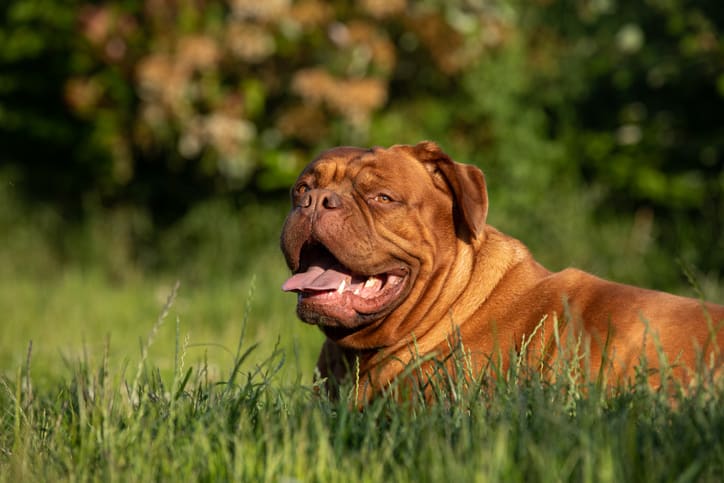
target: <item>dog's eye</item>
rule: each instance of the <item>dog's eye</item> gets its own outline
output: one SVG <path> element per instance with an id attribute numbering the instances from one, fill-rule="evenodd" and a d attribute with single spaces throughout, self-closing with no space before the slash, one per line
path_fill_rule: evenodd
<path id="1" fill-rule="evenodd" d="M 393 200 L 389 195 L 382 193 L 375 196 L 375 201 L 382 203 L 389 203 L 393 201 Z"/>
<path id="2" fill-rule="evenodd" d="M 309 191 L 309 187 L 308 185 L 303 183 L 297 186 L 296 190 L 298 194 L 304 194 L 308 192 Z"/>

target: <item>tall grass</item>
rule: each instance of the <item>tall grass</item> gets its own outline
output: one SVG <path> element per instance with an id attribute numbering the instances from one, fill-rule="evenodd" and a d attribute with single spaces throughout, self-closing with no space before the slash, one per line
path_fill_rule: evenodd
<path id="1" fill-rule="evenodd" d="M 545 380 L 522 364 L 466 381 L 450 381 L 441 367 L 433 386 L 435 403 L 429 403 L 422 388 L 401 399 L 393 393 L 376 399 L 362 412 L 349 407 L 356 390 L 353 380 L 342 387 L 337 401 L 314 389 L 310 377 L 321 334 L 295 319 L 292 297 L 278 290 L 287 273 L 274 242 L 284 212 L 248 206 L 242 213 L 224 205 L 202 206 L 162 239 L 163 252 L 150 257 L 148 263 L 169 269 L 149 275 L 136 266 L 129 239 L 144 231 L 134 214 L 120 213 L 112 219 L 99 218 L 75 234 L 55 210 L 28 210 L 2 193 L 7 184 L 0 184 L 0 227 L 13 236 L 0 239 L 0 481 L 145 481 L 149 480 L 328 481 L 719 481 L 724 473 L 724 389 L 707 383 L 688 393 L 652 391 L 641 379 L 618 391 L 602 392 L 595 382 L 575 377 L 575 366 L 555 367 L 560 377 Z M 552 268 L 570 264 L 571 253 L 585 254 L 612 273 L 596 273 L 621 280 L 621 266 L 641 277 L 656 278 L 656 272 L 644 270 L 648 258 L 620 248 L 628 233 L 626 225 L 602 238 L 605 250 L 587 245 L 586 230 L 573 222 L 559 245 L 542 237 L 533 253 L 546 252 Z M 706 298 L 721 302 L 722 285 L 717 278 L 705 279 L 702 289 Z M 176 295 L 167 300 L 177 277 L 184 282 Z M 257 287 L 252 301 L 244 297 Z"/>
<path id="2" fill-rule="evenodd" d="M 181 336 L 180 321 L 176 319 L 173 373 L 166 378 L 147 354 L 161 324 L 174 324 L 165 317 L 176 298 L 173 291 L 142 347 L 138 362 L 116 370 L 109 362 L 107 345 L 97 365 L 81 359 L 54 384 L 36 388 L 32 376 L 32 345 L 15 376 L 0 381 L 0 481 L 213 481 L 633 481 L 719 481 L 724 473 L 724 388 L 702 383 L 689 392 L 652 390 L 642 377 L 620 390 L 604 391 L 594 381 L 568 376 L 574 372 L 573 364 L 561 364 L 554 379 L 539 377 L 540 371 L 514 361 L 508 370 L 467 380 L 450 380 L 442 369 L 432 383 L 436 397 L 433 402 L 414 390 L 403 399 L 392 393 L 375 399 L 362 411 L 353 408 L 354 381 L 341 387 L 341 398 L 331 399 L 301 379 L 278 381 L 288 354 L 277 348 L 252 359 L 253 347 L 242 324 L 234 361 L 216 377 L 203 365 L 187 365 L 189 339 Z M 456 370 L 465 370 L 462 357 Z"/>

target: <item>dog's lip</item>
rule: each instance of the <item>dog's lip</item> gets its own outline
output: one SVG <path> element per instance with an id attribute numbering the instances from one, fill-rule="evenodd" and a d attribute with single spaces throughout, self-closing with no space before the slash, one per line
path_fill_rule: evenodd
<path id="1" fill-rule="evenodd" d="M 281 289 L 298 293 L 298 308 L 309 314 L 317 314 L 310 319 L 322 326 L 353 327 L 378 318 L 387 311 L 398 305 L 409 285 L 411 270 L 401 263 L 393 262 L 391 269 L 373 273 L 367 273 L 346 267 L 324 245 L 315 242 L 306 243 L 300 251 L 298 268 L 284 284 Z"/>
<path id="2" fill-rule="evenodd" d="M 410 272 L 408 268 L 400 264 L 395 264 L 389 268 L 378 271 L 362 270 L 346 266 L 324 245 L 318 242 L 308 241 L 301 247 L 298 259 L 298 268 L 292 272 L 292 276 L 283 284 L 282 290 L 303 293 L 335 290 L 341 293 L 347 288 L 353 291 L 361 291 L 389 283 L 396 284 L 405 279 Z"/>
<path id="3" fill-rule="evenodd" d="M 393 309 L 398 306 L 409 286 L 410 276 L 389 278 L 383 283 L 378 282 L 369 288 L 363 288 L 358 292 L 351 287 L 342 287 L 342 290 L 298 291 L 298 312 L 302 320 L 324 327 L 346 328 L 355 331 L 382 318 Z"/>
<path id="4" fill-rule="evenodd" d="M 348 270 L 340 266 L 326 268 L 316 265 L 312 265 L 306 270 L 298 271 L 287 280 L 282 287 L 283 291 L 299 292 L 301 298 L 315 297 L 321 300 L 323 296 L 341 298 L 344 294 L 368 303 L 360 305 L 371 305 L 376 299 L 386 298 L 399 292 L 398 288 L 403 286 L 409 275 L 409 270 L 402 268 L 397 268 L 372 275 L 362 275 Z M 364 309 L 359 312 L 366 312 Z"/>

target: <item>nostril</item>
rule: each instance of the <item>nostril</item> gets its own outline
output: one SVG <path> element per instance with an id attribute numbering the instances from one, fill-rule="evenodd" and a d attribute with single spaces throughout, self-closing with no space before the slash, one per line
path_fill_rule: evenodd
<path id="1" fill-rule="evenodd" d="M 303 208 L 307 208 L 312 205 L 312 198 L 311 193 L 307 192 L 307 193 L 303 194 L 299 202 L 299 206 Z"/>
<path id="2" fill-rule="evenodd" d="M 327 209 L 335 209 L 340 207 L 342 203 L 341 202 L 341 198 L 335 193 L 331 192 L 326 194 L 322 200 L 322 206 Z"/>

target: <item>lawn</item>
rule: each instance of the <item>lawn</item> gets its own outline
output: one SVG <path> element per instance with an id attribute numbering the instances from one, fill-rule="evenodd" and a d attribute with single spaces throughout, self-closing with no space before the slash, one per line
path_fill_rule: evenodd
<path id="1" fill-rule="evenodd" d="M 179 271 L 113 273 L 108 263 L 53 263 L 30 223 L 20 226 L 2 247 L 0 272 L 0 481 L 376 481 L 720 481 L 724 468 L 724 388 L 704 384 L 691 393 L 653 392 L 642 383 L 603 393 L 592 383 L 570 378 L 565 367 L 553 383 L 516 368 L 509 373 L 475 378 L 469 385 L 439 386 L 438 402 L 427 403 L 417 393 L 379 398 L 363 411 L 348 408 L 347 397 L 335 402 L 314 390 L 311 376 L 322 337 L 318 330 L 299 322 L 294 315 L 294 296 L 279 290 L 288 272 L 274 243 L 284 211 L 265 212 L 257 207 L 244 221 L 260 229 L 255 246 L 235 224 L 236 212 L 215 216 L 205 210 L 181 232 L 204 232 L 210 241 L 190 251 L 183 243 L 163 245 L 184 255 Z M 644 276 L 640 261 L 620 255 L 627 267 Z M 707 282 L 703 290 L 717 301 L 722 286 Z M 99 252 L 115 254 L 112 237 L 106 237 Z M 345 386 L 342 395 L 353 394 L 355 387 Z"/>
<path id="2" fill-rule="evenodd" d="M 555 382 L 546 382 L 523 368 L 453 386 L 437 382 L 439 399 L 429 404 L 417 393 L 381 397 L 363 411 L 349 408 L 345 396 L 355 389 L 346 385 L 338 402 L 316 392 L 309 377 L 320 338 L 316 330 L 293 319 L 293 301 L 277 291 L 264 289 L 284 279 L 282 266 L 233 283 L 192 287 L 146 278 L 119 287 L 96 276 L 74 271 L 48 283 L 2 282 L 5 323 L 1 345 L 3 374 L 0 383 L 0 481 L 388 481 L 719 481 L 724 471 L 724 388 L 704 384 L 691 393 L 652 391 L 640 381 L 619 390 L 602 392 L 592 383 L 573 379 L 564 366 Z M 269 268 L 270 261 L 260 257 L 259 263 Z"/>
<path id="3" fill-rule="evenodd" d="M 12 379 L 15 370 L 26 362 L 28 345 L 32 343 L 31 374 L 41 382 L 61 377 L 79 360 L 93 364 L 107 353 L 111 367 L 117 369 L 136 362 L 153 327 L 154 332 L 147 356 L 164 376 L 172 374 L 174 348 L 178 338 L 187 345 L 187 362 L 193 364 L 205 363 L 214 374 L 231 364 L 244 320 L 249 319 L 246 339 L 260 345 L 257 353 L 269 353 L 278 343 L 290 360 L 284 366 L 284 374 L 300 372 L 310 375 L 322 337 L 318 330 L 300 323 L 294 314 L 295 296 L 283 293 L 280 289 L 285 273 L 280 255 L 270 254 L 257 256 L 257 270 L 246 277 L 215 283 L 185 283 L 181 280 L 174 303 L 161 323 L 155 326 L 158 316 L 177 280 L 165 277 L 142 277 L 131 282 L 115 283 L 96 273 L 72 269 L 49 280 L 14 278 L 0 279 L 0 304 L 4 321 L 0 326 L 0 375 Z"/>

